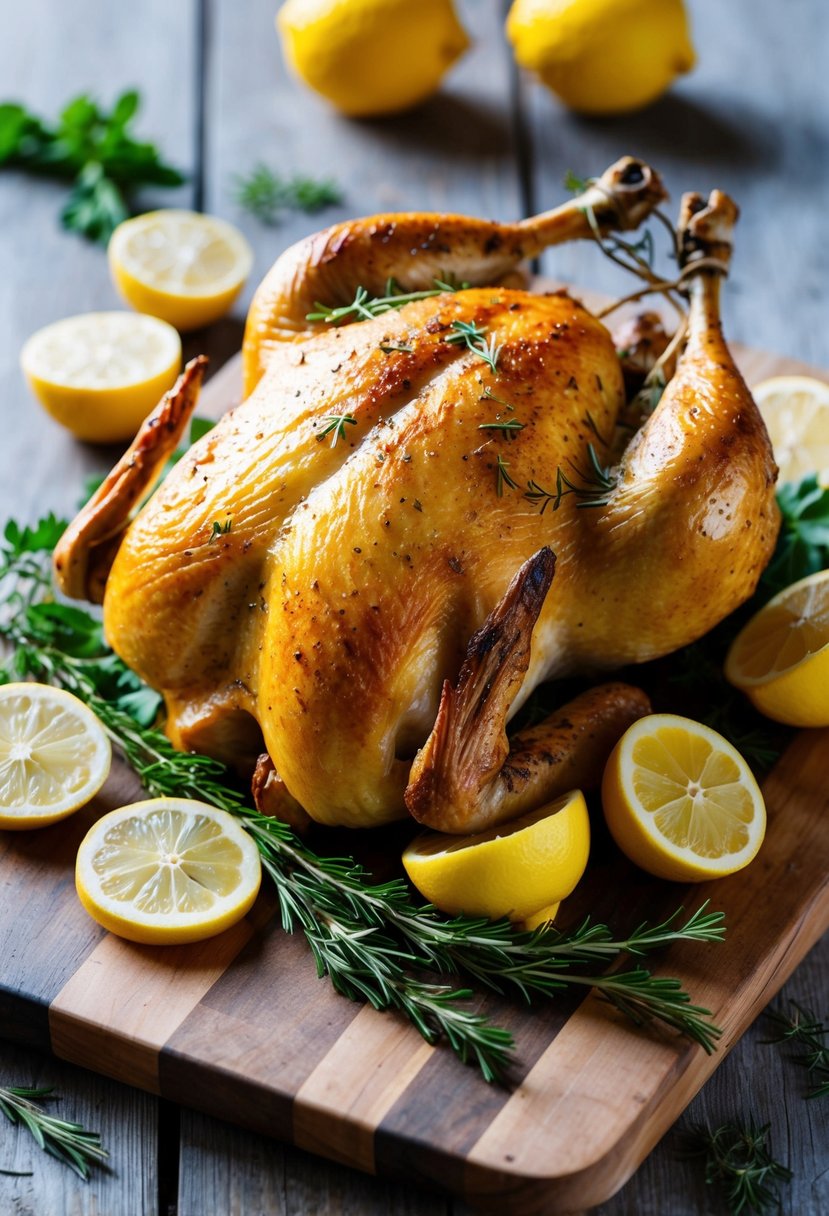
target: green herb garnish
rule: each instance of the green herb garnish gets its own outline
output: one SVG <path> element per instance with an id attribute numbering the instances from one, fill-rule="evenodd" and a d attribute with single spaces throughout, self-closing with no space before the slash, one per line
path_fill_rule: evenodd
<path id="1" fill-rule="evenodd" d="M 357 419 L 349 414 L 334 414 L 323 417 L 325 425 L 319 432 L 316 437 L 319 442 L 330 434 L 333 436 L 331 446 L 335 447 L 339 439 L 346 440 L 346 433 L 345 428 L 346 424 L 357 425 Z"/>
<path id="2" fill-rule="evenodd" d="M 0 1110 L 12 1123 L 21 1125 L 29 1131 L 41 1149 L 70 1167 L 84 1181 L 89 1179 L 92 1166 L 101 1165 L 108 1157 L 107 1151 L 102 1147 L 100 1135 L 86 1130 L 81 1124 L 50 1116 L 36 1100 L 55 1097 L 52 1088 L 0 1087 Z M 1 1173 L 16 1176 L 25 1176 L 4 1169 Z"/>
<path id="3" fill-rule="evenodd" d="M 458 320 L 452 322 L 451 328 L 454 332 L 445 340 L 450 344 L 466 345 L 468 349 L 486 362 L 494 374 L 497 369 L 497 361 L 501 348 L 496 345 L 494 335 L 487 342 L 486 327 L 480 327 L 474 322 Z"/>
<path id="4" fill-rule="evenodd" d="M 50 551 L 66 524 L 51 517 L 31 529 L 8 523 L 0 547 L 0 635 L 13 650 L 3 676 L 44 680 L 72 691 L 96 713 L 150 795 L 198 798 L 237 815 L 255 840 L 278 895 L 283 927 L 305 933 L 318 967 L 345 996 L 404 1013 L 430 1043 L 444 1038 L 461 1060 L 476 1063 L 487 1081 L 502 1077 L 511 1057 L 512 1035 L 466 1004 L 474 994 L 471 988 L 433 979 L 434 973 L 468 977 L 477 987 L 543 999 L 566 987 L 594 988 L 636 1022 L 658 1019 L 712 1051 L 720 1033 L 704 1008 L 694 1005 L 678 980 L 654 976 L 642 966 L 614 969 L 626 954 L 643 955 L 681 941 L 720 941 L 724 931 L 722 914 L 700 909 L 678 924 L 679 913 L 657 926 L 641 925 L 628 937 L 616 938 L 607 926 L 586 920 L 574 931 L 565 934 L 549 926 L 524 933 L 508 922 L 464 917 L 446 918 L 433 907 L 415 904 L 403 879 L 377 884 L 352 859 L 320 856 L 298 839 L 286 824 L 252 811 L 222 765 L 209 757 L 176 751 L 162 730 L 150 724 L 148 710 L 159 702 L 104 644 L 99 622 L 88 612 L 51 601 Z"/>
<path id="5" fill-rule="evenodd" d="M 212 524 L 211 534 L 207 543 L 212 543 L 220 537 L 229 534 L 232 529 L 232 518 L 228 518 L 223 523 L 215 519 Z"/>
<path id="6" fill-rule="evenodd" d="M 792 1044 L 802 1049 L 793 1059 L 805 1068 L 810 1075 L 812 1086 L 807 1093 L 807 1099 L 829 1097 L 829 1022 L 821 1021 L 810 1011 L 804 1008 L 795 1001 L 790 1001 L 792 1013 L 786 1014 L 778 1010 L 769 1010 L 767 1015 L 780 1031 L 779 1036 L 767 1042 Z"/>
<path id="7" fill-rule="evenodd" d="M 0 167 L 18 168 L 41 175 L 71 180 L 73 187 L 61 213 L 63 227 L 105 244 L 118 224 L 128 217 L 134 192 L 146 186 L 175 187 L 185 181 L 181 172 L 164 162 L 154 144 L 134 140 L 129 129 L 141 102 L 137 90 L 122 93 L 108 113 L 86 93 L 73 98 L 60 114 L 57 124 L 51 127 L 17 103 L 0 103 Z"/>
<path id="8" fill-rule="evenodd" d="M 234 197 L 241 207 L 252 214 L 266 225 L 276 225 L 285 210 L 295 210 L 312 214 L 331 206 L 339 205 L 343 200 L 342 192 L 332 179 L 315 179 L 298 175 L 283 177 L 262 162 L 258 162 L 248 173 L 234 177 Z"/>
<path id="9" fill-rule="evenodd" d="M 750 1121 L 744 1125 L 734 1123 L 724 1125 L 714 1130 L 699 1124 L 692 1129 L 688 1155 L 704 1157 L 706 1183 L 717 1188 L 721 1193 L 733 1216 L 749 1212 L 764 1212 L 772 1209 L 781 1210 L 781 1202 L 775 1183 L 791 1180 L 792 1172 L 772 1157 L 768 1145 L 769 1124 L 759 1127 Z"/>
<path id="10" fill-rule="evenodd" d="M 387 280 L 384 296 L 372 297 L 364 287 L 358 286 L 351 304 L 340 306 L 329 306 L 316 302 L 316 311 L 306 314 L 306 319 L 310 321 L 323 321 L 330 324 L 336 324 L 344 321 L 367 320 L 415 301 L 431 298 L 442 294 L 455 292 L 469 287 L 468 283 L 455 283 L 451 278 L 441 279 L 435 278 L 435 288 L 412 292 L 404 292 L 394 279 Z"/>

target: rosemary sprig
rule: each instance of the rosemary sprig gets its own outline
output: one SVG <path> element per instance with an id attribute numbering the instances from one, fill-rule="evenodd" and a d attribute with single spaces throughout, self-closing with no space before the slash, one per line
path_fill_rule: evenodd
<path id="1" fill-rule="evenodd" d="M 524 429 L 525 425 L 517 420 L 509 419 L 511 420 L 497 421 L 483 424 L 479 424 L 478 429 L 486 431 L 491 430 L 501 432 L 507 440 L 514 439 L 520 431 Z"/>
<path id="2" fill-rule="evenodd" d="M 234 196 L 239 205 L 268 226 L 276 225 L 283 210 L 296 210 L 311 214 L 328 207 L 340 204 L 343 200 L 342 191 L 331 178 L 317 180 L 298 175 L 288 178 L 283 177 L 263 162 L 257 162 L 247 174 L 236 176 L 233 180 Z"/>
<path id="3" fill-rule="evenodd" d="M 321 441 L 331 433 L 332 437 L 331 447 L 335 447 L 339 439 L 346 440 L 346 433 L 345 428 L 346 424 L 357 425 L 357 420 L 352 414 L 334 414 L 323 417 L 323 421 L 327 424 L 317 433 L 317 440 Z"/>
<path id="4" fill-rule="evenodd" d="M 386 281 L 385 295 L 373 298 L 363 286 L 356 287 L 354 299 L 348 305 L 336 307 L 316 302 L 315 307 L 316 311 L 305 314 L 308 321 L 322 321 L 331 324 L 347 321 L 371 319 L 392 310 L 400 308 L 409 303 L 468 288 L 469 284 L 465 282 L 457 283 L 448 277 L 444 279 L 434 279 L 435 288 L 412 292 L 404 292 L 393 278 Z"/>
<path id="5" fill-rule="evenodd" d="M 790 1181 L 792 1172 L 772 1157 L 768 1145 L 769 1124 L 759 1127 L 749 1120 L 745 1125 L 734 1123 L 724 1125 L 713 1130 L 703 1125 L 695 1125 L 692 1129 L 689 1155 L 704 1157 L 706 1183 L 720 1190 L 733 1216 L 740 1216 L 745 1212 L 762 1212 L 772 1209 L 781 1210 L 781 1202 L 775 1182 Z"/>
<path id="6" fill-rule="evenodd" d="M 461 320 L 454 320 L 451 327 L 454 332 L 445 340 L 451 344 L 466 345 L 468 349 L 487 363 L 493 373 L 497 371 L 497 362 L 501 348 L 496 345 L 494 335 L 487 340 L 487 332 L 485 327 L 478 326 L 476 322 L 468 322 Z"/>
<path id="7" fill-rule="evenodd" d="M 85 1181 L 89 1179 L 92 1166 L 100 1165 L 108 1159 L 108 1152 L 102 1147 L 100 1135 L 85 1129 L 82 1124 L 57 1118 L 48 1114 L 36 1100 L 54 1096 L 52 1088 L 0 1087 L 0 1110 L 11 1122 L 26 1127 L 40 1148 L 68 1166 Z"/>
<path id="8" fill-rule="evenodd" d="M 509 473 L 509 464 L 503 458 L 499 452 L 496 457 L 496 493 L 499 498 L 503 496 L 505 486 L 513 489 L 517 489 L 518 485 Z"/>
<path id="9" fill-rule="evenodd" d="M 6 616 L 0 619 L 0 635 L 15 648 L 12 665 L 18 677 L 31 676 L 67 688 L 94 710 L 151 796 L 175 795 L 203 800 L 236 815 L 257 842 L 264 868 L 275 884 L 284 929 L 304 931 L 319 969 L 343 995 L 404 1013 L 431 1043 L 444 1037 L 459 1058 L 476 1063 L 486 1080 L 502 1077 L 512 1045 L 511 1034 L 466 1005 L 471 989 L 434 981 L 424 972 L 469 976 L 477 985 L 530 998 L 546 997 L 569 985 L 594 988 L 636 1022 L 659 1019 L 712 1051 L 720 1032 L 675 980 L 656 977 L 643 968 L 615 969 L 625 952 L 642 956 L 679 940 L 716 941 L 723 937 L 722 915 L 701 909 L 681 925 L 675 916 L 657 926 L 640 925 L 628 938 L 615 939 L 607 927 L 587 920 L 569 935 L 548 927 L 524 933 L 506 921 L 443 917 L 435 908 L 415 905 L 403 879 L 377 885 L 352 859 L 320 857 L 294 835 L 286 824 L 251 810 L 221 764 L 206 757 L 176 751 L 165 735 L 138 712 L 136 678 L 104 644 L 99 621 L 81 610 L 40 598 L 49 594 L 47 562 L 59 520 L 28 530 L 8 526 L 0 552 L 0 570 L 15 583 L 5 598 Z M 31 582 L 34 590 L 21 589 L 19 583 Z"/>
<path id="10" fill-rule="evenodd" d="M 829 1097 L 829 1022 L 819 1021 L 815 1014 L 791 1000 L 792 1013 L 787 1014 L 779 1010 L 769 1010 L 767 1016 L 782 1032 L 768 1043 L 790 1043 L 805 1049 L 791 1058 L 807 1069 L 813 1086 L 806 1093 L 807 1098 Z"/>
<path id="11" fill-rule="evenodd" d="M 380 343 L 379 348 L 383 353 L 393 353 L 397 352 L 402 353 L 413 353 L 414 349 L 412 346 L 406 343 Z"/>

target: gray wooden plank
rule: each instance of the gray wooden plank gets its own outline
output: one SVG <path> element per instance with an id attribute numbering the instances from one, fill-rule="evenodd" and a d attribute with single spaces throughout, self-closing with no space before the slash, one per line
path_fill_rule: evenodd
<path id="1" fill-rule="evenodd" d="M 0 174 L 0 221 L 4 272 L 0 279 L 0 413 L 4 429 L 0 462 L 0 518 L 12 512 L 27 521 L 48 510 L 71 511 L 86 472 L 110 467 L 113 455 L 76 442 L 43 412 L 29 394 L 17 363 L 22 342 L 39 327 L 71 313 L 124 307 L 110 282 L 104 250 L 62 230 L 57 219 L 67 187 L 4 170 Z M 142 91 L 143 106 L 136 125 L 140 134 L 157 142 L 167 158 L 188 172 L 193 168 L 193 27 L 196 0 L 182 0 L 173 6 L 164 0 L 144 0 L 132 6 L 113 5 L 104 0 L 79 0 L 60 15 L 51 0 L 0 0 L 0 18 L 5 35 L 0 41 L 0 94 L 3 100 L 18 100 L 52 120 L 70 97 L 86 90 L 108 105 L 121 90 L 134 85 Z M 192 186 L 164 192 L 146 198 L 147 205 L 159 202 L 190 206 Z"/>
<path id="2" fill-rule="evenodd" d="M 155 1151 L 157 1106 L 156 1099 L 30 1050 L 0 1043 L 0 1085 L 53 1086 L 60 1099 L 46 1103 L 50 1111 L 60 1117 L 80 1122 L 89 1129 L 99 1132 L 111 1158 L 106 1169 L 96 1169 L 86 1184 L 64 1165 L 41 1151 L 27 1131 L 13 1127 L 0 1115 L 0 1169 L 32 1173 L 30 1177 L 11 1177 L 0 1174 L 0 1211 L 18 1216 L 134 1216 L 140 1213 L 149 1216 L 156 1211 L 158 1188 Z"/>
<path id="3" fill-rule="evenodd" d="M 450 1201 L 412 1187 L 386 1182 L 324 1160 L 289 1146 L 285 1146 L 194 1112 L 183 1110 L 181 1128 L 180 1184 L 177 1216 L 202 1216 L 211 1210 L 232 1216 L 310 1216 L 311 1212 L 338 1216 L 448 1216 Z"/>
<path id="4" fill-rule="evenodd" d="M 561 197 L 565 171 L 591 176 L 626 151 L 647 159 L 662 173 L 673 198 L 669 208 L 674 215 L 681 191 L 721 188 L 733 194 L 741 209 L 733 269 L 724 297 L 726 332 L 732 339 L 829 366 L 829 336 L 825 322 L 829 259 L 824 233 L 824 204 L 829 187 L 829 96 L 822 59 L 813 48 L 829 46 L 829 7 L 819 0 L 801 0 L 787 6 L 784 21 L 774 5 L 695 0 L 689 5 L 699 62 L 693 73 L 681 79 L 667 96 L 641 113 L 602 120 L 581 118 L 567 112 L 546 89 L 525 77 L 520 84 L 532 150 L 535 205 L 543 209 Z M 630 279 L 584 243 L 547 252 L 544 272 L 612 294 L 632 290 Z"/>
<path id="5" fill-rule="evenodd" d="M 280 252 L 301 237 L 344 218 L 384 211 L 426 209 L 464 212 L 499 219 L 518 218 L 522 208 L 519 174 L 512 144 L 512 126 L 509 108 L 510 62 L 501 29 L 500 5 L 465 0 L 457 6 L 475 44 L 445 79 L 440 94 L 412 112 L 393 118 L 358 121 L 344 118 L 287 73 L 273 24 L 275 7 L 272 0 L 249 0 L 244 6 L 208 1 L 206 208 L 235 222 L 244 230 L 257 255 L 253 275 L 235 310 L 242 317 L 254 288 Z M 315 215 L 287 214 L 278 226 L 269 229 L 242 211 L 234 200 L 234 175 L 248 171 L 260 160 L 283 173 L 335 178 L 345 194 L 343 205 Z"/>

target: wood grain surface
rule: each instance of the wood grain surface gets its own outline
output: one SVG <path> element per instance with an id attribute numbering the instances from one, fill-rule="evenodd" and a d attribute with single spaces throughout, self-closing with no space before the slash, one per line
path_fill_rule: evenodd
<path id="1" fill-rule="evenodd" d="M 287 79 L 272 31 L 273 3 L 228 4 L 217 0 L 136 0 L 130 7 L 83 0 L 61 10 L 46 0 L 0 0 L 0 99 L 13 96 L 50 115 L 75 91 L 90 89 L 108 101 L 118 89 L 137 83 L 145 100 L 140 129 L 194 176 L 186 188 L 158 200 L 201 204 L 243 224 L 257 254 L 257 274 L 290 241 L 331 219 L 389 206 L 426 206 L 507 217 L 557 200 L 564 171 L 593 172 L 625 150 L 651 157 L 673 189 L 726 184 L 743 206 L 735 270 L 726 298 L 727 332 L 745 342 L 829 366 L 826 309 L 829 263 L 820 230 L 829 177 L 829 93 L 818 47 L 827 44 L 829 12 L 821 0 L 794 0 L 782 21 L 775 6 L 689 0 L 700 64 L 669 96 L 640 115 L 605 121 L 574 119 L 533 82 L 516 83 L 500 32 L 497 0 L 468 0 L 460 6 L 477 44 L 449 79 L 442 98 L 399 120 L 347 123 Z M 0 1209 L 24 1213 L 246 1213 L 462 1214 L 466 1208 L 414 1188 L 374 1179 L 155 1099 L 24 1049 L 0 1046 L 0 1078 L 56 1083 L 64 1095 L 59 1110 L 101 1128 L 113 1154 L 113 1168 L 86 1187 L 15 1132 L 0 1131 L 0 1167 L 35 1170 L 27 1180 L 0 1176 Z M 0 173 L 0 409 L 3 422 L 0 495 L 4 512 L 28 519 L 47 509 L 70 511 L 84 473 L 109 466 L 112 454 L 74 444 L 32 406 L 17 370 L 18 347 L 33 329 L 69 312 L 117 306 L 101 252 L 57 230 L 62 188 Z M 690 1119 L 721 1121 L 743 1113 L 771 1121 L 774 1147 L 796 1170 L 783 1211 L 814 1216 L 829 1210 L 825 1117 L 816 1104 L 802 1102 L 803 1077 L 778 1049 L 762 1045 L 768 1031 L 760 1017 L 623 1191 L 598 1209 L 602 1216 L 682 1216 L 722 1210 L 702 1183 L 698 1166 L 679 1158 L 681 1131 Z M 272 230 L 241 214 L 232 199 L 231 177 L 262 157 L 289 172 L 330 173 L 345 188 L 345 204 L 320 219 L 294 215 Z M 783 993 L 825 1012 L 829 1009 L 829 955 L 825 940 L 799 968 Z M 584 246 L 558 251 L 547 272 L 615 290 L 594 250 Z M 207 349 L 217 367 L 238 345 L 243 308 L 233 318 L 188 341 L 190 349 Z M 49 932 L 32 923 L 24 953 L 49 953 Z M 50 981 L 58 992 L 78 960 L 57 960 Z M 94 951 L 100 936 L 93 925 L 82 951 Z M 56 874 L 62 865 L 45 850 L 40 860 Z M 436 1116 L 451 1096 L 435 1088 Z M 26 1022 L 31 1042 L 45 1029 Z"/>

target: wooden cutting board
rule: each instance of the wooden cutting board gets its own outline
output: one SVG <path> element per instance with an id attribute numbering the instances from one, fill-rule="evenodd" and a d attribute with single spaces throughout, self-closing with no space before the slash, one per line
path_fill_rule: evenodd
<path id="1" fill-rule="evenodd" d="M 746 871 L 715 883 L 688 889 L 649 879 L 621 859 L 600 831 L 587 877 L 567 907 L 573 919 L 586 910 L 622 929 L 669 914 L 681 903 L 690 911 L 707 898 L 726 915 L 727 935 L 723 945 L 678 945 L 657 958 L 655 971 L 679 977 L 725 1032 L 715 1055 L 659 1030 L 638 1030 L 594 995 L 566 994 L 530 1009 L 490 997 L 480 1003 L 516 1036 L 517 1053 L 509 1087 L 489 1087 L 444 1048 L 430 1048 L 404 1020 L 341 999 L 316 972 L 303 937 L 281 932 L 270 895 L 263 895 L 247 920 L 208 943 L 166 949 L 137 946 L 104 933 L 83 911 L 73 891 L 76 848 L 92 821 L 105 811 L 142 795 L 133 775 L 118 762 L 99 799 L 70 820 L 37 833 L 0 833 L 0 1035 L 43 1048 L 64 1059 L 364 1170 L 450 1190 L 485 1210 L 523 1214 L 577 1212 L 602 1202 L 624 1183 L 829 924 L 829 730 L 800 733 L 763 786 L 769 813 L 768 837 L 758 858 Z M 201 411 L 217 416 L 238 398 L 239 368 L 236 359 L 210 381 Z M 738 356 L 749 383 L 775 373 L 814 370 L 762 352 L 741 350 Z"/>

